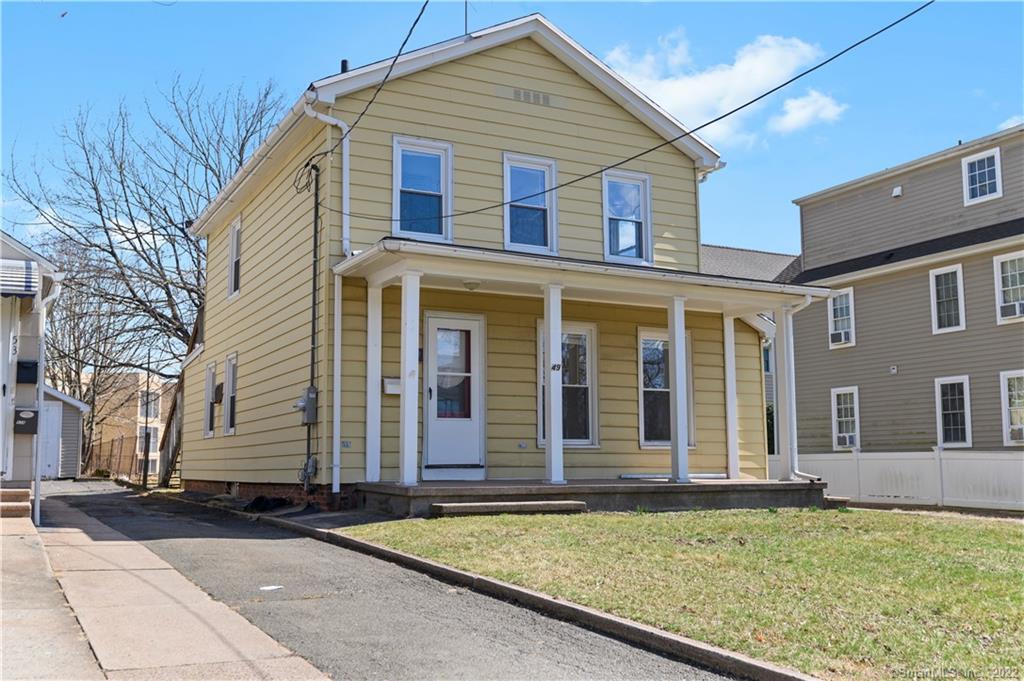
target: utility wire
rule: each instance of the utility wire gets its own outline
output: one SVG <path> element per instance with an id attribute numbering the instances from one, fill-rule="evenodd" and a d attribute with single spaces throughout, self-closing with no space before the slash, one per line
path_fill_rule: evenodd
<path id="1" fill-rule="evenodd" d="M 368 101 L 351 126 L 329 149 L 311 155 L 297 172 L 293 183 L 297 192 L 309 191 L 312 179 L 311 166 L 322 158 L 334 153 L 347 137 L 355 130 L 366 113 L 374 103 L 377 97 L 389 79 L 396 64 L 424 13 L 431 0 L 424 0 L 417 15 L 408 30 L 398 50 L 392 59 L 383 78 Z"/>
<path id="2" fill-rule="evenodd" d="M 415 220 L 441 220 L 480 213 L 502 208 L 508 205 L 546 194 L 599 175 L 608 170 L 612 170 L 679 141 L 742 110 L 747 108 L 836 60 L 853 50 L 909 19 L 933 4 L 936 0 L 929 0 L 913 10 L 802 72 L 740 105 L 686 132 L 640 152 L 585 174 L 543 190 L 506 201 L 475 209 L 454 212 L 437 216 L 419 218 Z M 362 214 L 342 211 L 328 206 L 327 210 L 360 219 L 391 222 L 400 222 L 401 218 Z"/>

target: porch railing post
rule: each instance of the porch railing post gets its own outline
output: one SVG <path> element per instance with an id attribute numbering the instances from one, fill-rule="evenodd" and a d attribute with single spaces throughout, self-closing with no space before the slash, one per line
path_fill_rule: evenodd
<path id="1" fill-rule="evenodd" d="M 735 351 L 735 317 L 723 314 L 723 333 L 726 415 L 727 471 L 729 479 L 738 479 L 740 475 L 739 446 L 738 437 L 738 418 L 736 364 Z"/>
<path id="2" fill-rule="evenodd" d="M 379 482 L 381 473 L 381 365 L 382 289 L 377 286 L 368 286 L 367 291 L 367 335 L 366 358 L 366 416 L 365 433 L 366 463 L 365 478 L 367 482 Z"/>
<path id="3" fill-rule="evenodd" d="M 688 435 L 689 409 L 687 387 L 688 383 L 687 375 L 685 319 L 685 298 L 681 296 L 672 297 L 668 311 L 670 362 L 671 375 L 670 382 L 671 481 L 676 482 L 689 482 L 688 467 Z"/>
<path id="4" fill-rule="evenodd" d="M 400 367 L 401 377 L 399 460 L 399 481 L 401 485 L 413 486 L 418 483 L 418 421 L 419 407 L 418 400 L 420 383 L 419 368 L 419 329 L 420 307 L 420 272 L 404 272 L 401 278 L 402 293 L 401 308 Z"/>
<path id="5" fill-rule="evenodd" d="M 561 307 L 562 286 L 554 283 L 543 286 L 544 296 L 544 336 L 545 364 L 542 368 L 545 380 L 544 395 L 545 453 L 546 479 L 550 484 L 565 484 L 564 470 L 563 431 L 562 408 L 562 313 Z"/>

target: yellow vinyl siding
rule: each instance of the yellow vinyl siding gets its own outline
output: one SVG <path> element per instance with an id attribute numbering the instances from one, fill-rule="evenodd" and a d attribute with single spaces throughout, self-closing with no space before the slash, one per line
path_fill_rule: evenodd
<path id="1" fill-rule="evenodd" d="M 421 293 L 421 312 L 430 311 L 482 314 L 486 321 L 486 461 L 488 478 L 541 478 L 544 473 L 544 453 L 537 445 L 537 390 L 536 375 L 537 323 L 543 313 L 542 299 L 425 289 Z M 626 307 L 566 300 L 562 314 L 565 322 L 588 322 L 596 324 L 598 444 L 589 448 L 565 448 L 567 478 L 614 478 L 623 473 L 666 473 L 669 469 L 668 449 L 641 448 L 639 441 L 639 412 L 637 328 L 665 328 L 667 311 L 650 308 Z M 725 472 L 726 462 L 723 339 L 721 315 L 691 311 L 686 318 L 692 341 L 696 448 L 689 451 L 692 472 Z M 342 436 L 351 446 L 343 451 L 342 478 L 347 483 L 363 480 L 365 441 L 365 287 L 361 281 L 344 281 L 344 391 Z M 736 327 L 741 468 L 744 477 L 765 477 L 766 470 L 759 338 L 757 332 L 740 322 Z M 389 287 L 382 294 L 382 376 L 399 375 L 400 287 Z M 398 395 L 382 395 L 382 479 L 397 480 L 398 450 Z M 422 402 L 419 428 L 422 435 Z"/>
<path id="2" fill-rule="evenodd" d="M 392 233 L 392 141 L 395 134 L 441 140 L 454 144 L 454 208 L 457 213 L 503 202 L 503 151 L 555 159 L 561 183 L 660 143 L 663 139 L 531 40 L 525 39 L 390 81 L 351 138 L 351 169 L 352 249 L 359 250 Z M 695 170 L 692 160 L 669 145 L 623 167 L 651 175 L 655 265 L 694 271 L 698 266 L 698 239 Z M 603 261 L 604 239 L 601 180 L 599 175 L 558 191 L 559 255 Z M 498 209 L 483 213 L 457 217 L 454 221 L 455 244 L 503 249 L 503 211 Z M 332 113 L 350 122 L 361 111 L 372 89 L 338 99 Z M 549 93 L 552 106 L 530 104 L 513 99 L 513 87 Z"/>

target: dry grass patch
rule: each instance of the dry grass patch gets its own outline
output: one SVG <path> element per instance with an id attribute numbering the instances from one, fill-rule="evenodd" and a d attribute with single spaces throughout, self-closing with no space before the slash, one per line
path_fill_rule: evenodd
<path id="1" fill-rule="evenodd" d="M 1017 679 L 1024 673 L 1024 525 L 1000 520 L 867 511 L 770 510 L 669 513 L 596 513 L 572 516 L 504 516 L 391 522 L 345 529 L 350 535 L 550 594 L 713 644 L 829 678 L 887 678 L 917 670 L 953 669 L 991 675 L 1009 669 Z"/>

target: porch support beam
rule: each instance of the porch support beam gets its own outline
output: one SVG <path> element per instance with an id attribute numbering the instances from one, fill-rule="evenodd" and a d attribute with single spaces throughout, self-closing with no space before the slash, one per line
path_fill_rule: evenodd
<path id="1" fill-rule="evenodd" d="M 379 482 L 381 474 L 381 385 L 382 288 L 370 285 L 367 289 L 367 326 L 365 403 L 366 407 L 365 442 L 365 478 L 367 482 Z"/>
<path id="2" fill-rule="evenodd" d="M 735 328 L 736 319 L 732 316 L 723 315 L 724 368 L 725 378 L 727 465 L 728 478 L 737 480 L 740 476 L 740 467 L 738 433 L 738 415 L 736 363 Z"/>
<path id="3" fill-rule="evenodd" d="M 564 484 L 563 420 L 562 415 L 562 286 L 557 284 L 548 284 L 543 286 L 544 300 L 544 345 L 546 362 L 543 368 L 545 381 L 544 391 L 545 405 L 544 415 L 545 431 L 545 460 L 547 481 L 552 484 Z"/>
<path id="4" fill-rule="evenodd" d="M 792 480 L 791 450 L 793 445 L 792 432 L 790 428 L 790 413 L 795 417 L 795 408 L 791 384 L 788 378 L 793 368 L 791 364 L 792 326 L 786 322 L 791 314 L 788 307 L 780 307 L 774 311 L 776 326 L 774 344 L 776 387 L 775 412 L 776 437 L 780 467 L 780 480 Z"/>
<path id="5" fill-rule="evenodd" d="M 672 297 L 668 310 L 669 343 L 671 376 L 670 385 L 671 482 L 689 482 L 688 467 L 688 432 L 689 407 L 687 397 L 687 375 L 685 317 L 685 298 L 681 296 Z"/>
<path id="6" fill-rule="evenodd" d="M 402 278 L 400 356 L 401 389 L 400 398 L 399 477 L 399 483 L 408 486 L 416 486 L 418 479 L 418 445 L 419 350 L 420 284 L 421 272 L 404 272 Z"/>

